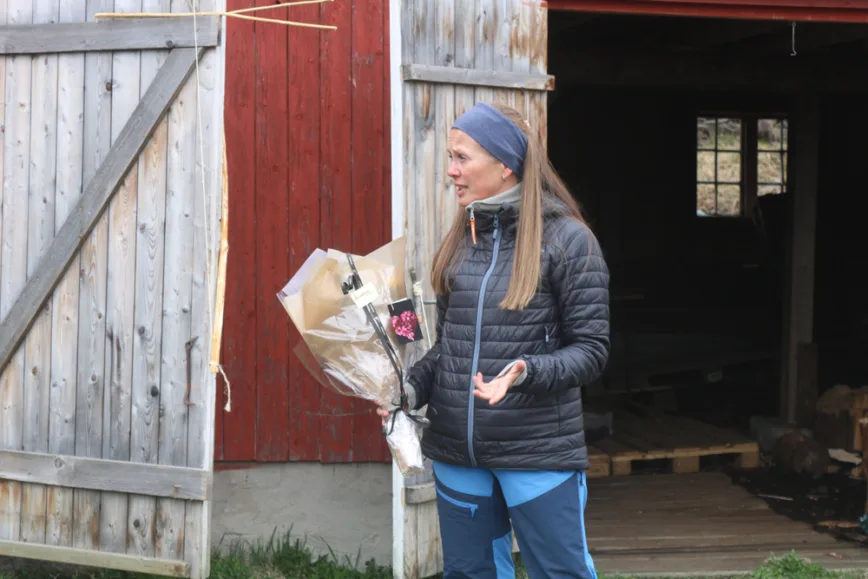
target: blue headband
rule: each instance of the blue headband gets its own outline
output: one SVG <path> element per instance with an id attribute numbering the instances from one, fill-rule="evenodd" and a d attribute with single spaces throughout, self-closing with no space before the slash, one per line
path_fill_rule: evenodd
<path id="1" fill-rule="evenodd" d="M 479 143 L 482 147 L 512 170 L 518 178 L 522 178 L 523 168 L 527 150 L 527 138 L 520 128 L 498 110 L 489 104 L 480 102 L 466 112 L 454 122 L 453 128 L 457 129 L 462 131 Z"/>

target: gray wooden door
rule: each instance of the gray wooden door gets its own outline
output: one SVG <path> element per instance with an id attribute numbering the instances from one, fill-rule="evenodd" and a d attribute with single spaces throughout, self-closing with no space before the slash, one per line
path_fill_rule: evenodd
<path id="1" fill-rule="evenodd" d="M 117 19 L 95 21 L 95 13 L 190 11 L 184 0 L 4 0 L 0 5 L 0 172 L 3 181 L 0 225 L 0 555 L 178 576 L 207 577 L 209 569 L 215 378 L 209 367 L 222 186 L 222 50 L 218 42 L 219 21 L 213 18 Z M 201 1 L 200 8 L 214 10 L 213 2 Z"/>
<path id="2" fill-rule="evenodd" d="M 423 283 L 427 318 L 433 322 L 435 313 L 429 275 L 432 258 L 441 239 L 450 226 L 458 207 L 447 172 L 447 134 L 456 117 L 479 101 L 507 103 L 523 113 L 545 144 L 547 91 L 554 87 L 554 79 L 546 73 L 548 12 L 533 0 L 392 0 L 392 42 L 401 44 L 393 49 L 392 74 L 399 74 L 400 82 L 392 82 L 393 101 L 399 115 L 393 114 L 393 131 L 396 162 L 393 166 L 396 204 L 400 206 L 407 243 L 409 265 L 415 268 Z M 427 475 L 405 479 L 396 473 L 393 526 L 393 560 L 396 576 L 411 579 L 430 576 L 442 571 L 442 557 L 434 491 L 430 469 Z"/>

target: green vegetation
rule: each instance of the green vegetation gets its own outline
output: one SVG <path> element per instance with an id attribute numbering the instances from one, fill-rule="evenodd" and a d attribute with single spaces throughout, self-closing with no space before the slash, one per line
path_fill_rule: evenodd
<path id="1" fill-rule="evenodd" d="M 238 542 L 222 554 L 213 555 L 211 579 L 376 579 L 393 577 L 389 568 L 376 565 L 373 561 L 361 564 L 360 557 L 340 559 L 335 553 L 325 556 L 315 556 L 300 539 L 292 540 L 288 534 L 281 538 L 274 536 L 268 541 L 252 545 Z M 840 572 L 826 571 L 820 564 L 808 562 L 792 552 L 783 556 L 772 555 L 763 566 L 751 574 L 737 577 L 744 579 L 868 579 L 868 572 Z M 154 576 L 102 570 L 91 571 L 30 568 L 25 570 L 0 572 L 0 579 L 163 579 Z M 621 575 L 600 575 L 600 579 L 631 579 Z M 527 575 L 520 568 L 516 579 L 526 579 Z"/>

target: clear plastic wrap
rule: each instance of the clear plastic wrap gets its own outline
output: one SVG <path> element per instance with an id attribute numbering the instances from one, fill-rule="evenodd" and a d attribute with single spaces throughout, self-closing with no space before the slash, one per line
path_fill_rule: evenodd
<path id="1" fill-rule="evenodd" d="M 323 386 L 340 394 L 388 404 L 400 399 L 401 381 L 405 365 L 405 346 L 398 338 L 392 323 L 389 305 L 407 298 L 404 270 L 404 238 L 399 238 L 366 256 L 349 255 L 335 250 L 313 252 L 294 276 L 277 295 L 302 338 L 295 351 L 305 368 Z M 402 474 L 413 474 L 424 470 L 417 423 L 419 419 L 396 407 L 384 428 L 388 445 Z"/>

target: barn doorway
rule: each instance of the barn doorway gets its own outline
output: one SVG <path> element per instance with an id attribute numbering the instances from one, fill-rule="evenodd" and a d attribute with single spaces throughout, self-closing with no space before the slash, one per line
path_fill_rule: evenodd
<path id="1" fill-rule="evenodd" d="M 834 460 L 770 465 L 776 433 L 804 430 L 823 447 L 847 451 L 861 461 L 861 442 L 849 418 L 836 422 L 817 411 L 818 398 L 868 383 L 868 311 L 856 278 L 864 268 L 867 234 L 859 223 L 868 208 L 862 162 L 868 155 L 868 24 L 603 13 L 553 10 L 549 10 L 549 72 L 558 80 L 548 102 L 548 146 L 553 162 L 576 194 L 605 250 L 611 272 L 612 356 L 604 377 L 586 390 L 594 481 L 607 501 L 626 491 L 656 502 L 653 518 L 638 498 L 616 513 L 623 530 L 604 509 L 588 523 L 592 543 L 595 523 L 609 538 L 598 543 L 597 557 L 627 567 L 602 567 L 603 572 L 628 571 L 630 557 L 663 572 L 691 571 L 715 553 L 724 572 L 761 562 L 770 551 L 834 552 L 844 558 L 822 557 L 827 568 L 868 565 L 859 543 L 860 529 L 820 534 L 820 519 L 857 519 L 865 510 L 865 483 L 854 464 Z M 780 513 L 758 539 L 758 512 Z"/>

